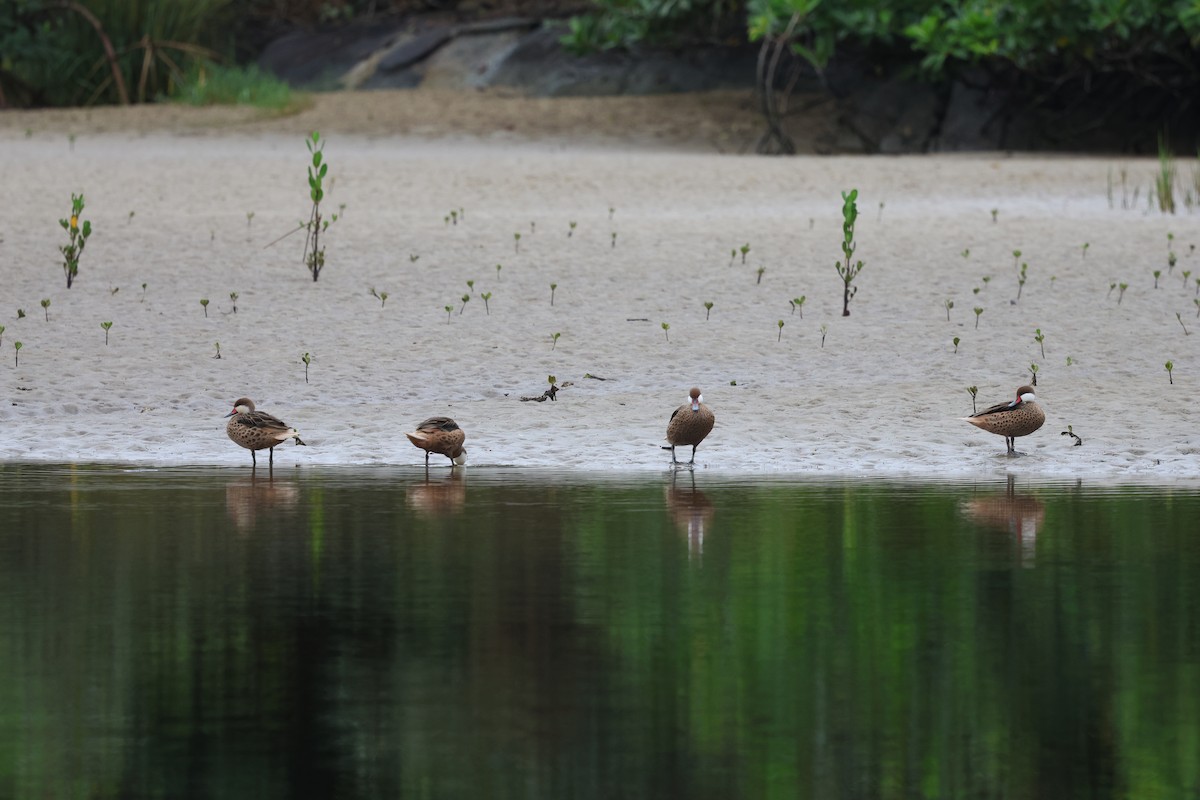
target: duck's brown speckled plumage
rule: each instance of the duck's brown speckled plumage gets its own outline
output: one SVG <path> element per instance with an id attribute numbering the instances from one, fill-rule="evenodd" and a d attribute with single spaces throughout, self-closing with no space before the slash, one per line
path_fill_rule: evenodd
<path id="1" fill-rule="evenodd" d="M 709 407 L 701 402 L 702 398 L 700 390 L 694 386 L 690 391 L 688 402 L 680 406 L 672 413 L 667 429 L 666 438 L 670 444 L 663 449 L 670 449 L 672 454 L 672 464 L 677 463 L 674 450 L 676 446 L 692 445 L 692 455 L 689 464 L 694 463 L 696 447 L 704 440 L 714 427 L 715 416 Z"/>
<path id="2" fill-rule="evenodd" d="M 1010 402 L 997 404 L 966 418 L 968 422 L 983 430 L 1005 437 L 1008 453 L 1015 453 L 1015 437 L 1026 436 L 1038 430 L 1045 423 L 1045 413 L 1037 402 L 1034 390 L 1030 385 L 1018 387 L 1016 399 Z"/>
<path id="3" fill-rule="evenodd" d="M 226 415 L 229 419 L 226 429 L 228 437 L 237 444 L 250 450 L 252 454 L 252 463 L 256 465 L 255 451 L 269 448 L 269 463 L 273 467 L 273 448 L 289 439 L 294 439 L 297 445 L 305 445 L 299 436 L 297 431 L 271 414 L 255 410 L 255 404 L 248 398 L 243 397 L 235 401 L 233 411 Z"/>
<path id="4" fill-rule="evenodd" d="M 414 446 L 425 450 L 425 461 L 428 466 L 430 452 L 447 456 L 453 465 L 466 463 L 466 451 L 463 445 L 465 441 L 465 433 L 452 418 L 444 417 L 433 417 L 425 420 L 418 425 L 415 432 L 405 434 Z"/>

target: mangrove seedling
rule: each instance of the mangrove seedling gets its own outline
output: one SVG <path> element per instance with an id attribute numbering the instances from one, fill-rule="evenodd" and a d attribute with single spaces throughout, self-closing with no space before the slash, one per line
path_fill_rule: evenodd
<path id="1" fill-rule="evenodd" d="M 1158 287 L 1158 282 L 1161 275 L 1161 270 L 1154 270 L 1152 274 L 1155 280 L 1154 283 L 1154 288 L 1157 289 Z"/>
<path id="2" fill-rule="evenodd" d="M 954 348 L 954 353 L 957 354 L 957 350 L 960 343 L 960 337 L 954 336 L 952 341 Z"/>
<path id="3" fill-rule="evenodd" d="M 127 220 L 127 225 L 131 224 L 134 217 L 136 213 L 133 209 L 128 213 Z"/>
<path id="4" fill-rule="evenodd" d="M 306 145 L 311 157 L 311 163 L 307 169 L 310 199 L 312 204 L 309 221 L 301 226 L 307 229 L 303 259 L 312 276 L 314 283 L 318 280 L 320 272 L 325 264 L 325 248 L 320 245 L 320 236 L 328 229 L 330 221 L 322 220 L 320 205 L 324 197 L 323 181 L 329 166 L 323 159 L 323 143 L 318 132 L 314 130 L 306 140 Z M 338 215 L 333 213 L 331 221 L 336 222 Z"/>
<path id="5" fill-rule="evenodd" d="M 381 310 L 385 305 L 387 299 L 389 295 L 386 291 L 379 293 L 378 297 L 381 302 Z"/>
<path id="6" fill-rule="evenodd" d="M 211 358 L 216 359 L 222 359 L 221 353 L 220 346 L 219 342 L 215 342 L 215 355 Z"/>
<path id="7" fill-rule="evenodd" d="M 670 325 L 666 322 L 662 322 L 661 327 L 664 332 L 665 339 L 669 344 L 669 331 Z"/>
<path id="8" fill-rule="evenodd" d="M 572 237 L 577 224 L 575 221 L 569 221 L 568 239 Z"/>
<path id="9" fill-rule="evenodd" d="M 828 327 L 826 324 L 822 324 L 819 329 L 821 334 L 821 348 L 823 349 L 827 333 Z"/>
<path id="10" fill-rule="evenodd" d="M 1172 273 L 1173 269 L 1177 262 L 1176 254 L 1173 251 L 1168 254 L 1168 273 Z"/>
<path id="11" fill-rule="evenodd" d="M 485 301 L 485 314 L 490 316 L 490 309 L 488 303 L 492 294 L 491 292 L 484 292 L 479 296 Z"/>
<path id="12" fill-rule="evenodd" d="M 1185 270 L 1181 273 L 1183 278 L 1183 288 L 1186 290 L 1189 278 L 1191 274 L 1191 270 Z"/>
<path id="13" fill-rule="evenodd" d="M 450 324 L 450 319 L 452 312 L 452 305 L 447 305 L 443 307 L 447 314 L 447 324 Z"/>
<path id="14" fill-rule="evenodd" d="M 777 342 L 781 341 L 782 330 L 784 326 L 784 322 L 781 318 L 777 323 L 778 331 Z"/>
<path id="15" fill-rule="evenodd" d="M 1014 260 L 1014 270 L 1017 269 L 1019 260 L 1021 255 L 1022 255 L 1022 251 L 1018 250 L 1013 250 L 1012 253 Z"/>
<path id="16" fill-rule="evenodd" d="M 965 259 L 969 259 L 970 254 L 970 250 L 968 249 L 964 249 L 961 253 L 960 255 Z"/>
<path id="17" fill-rule="evenodd" d="M 845 262 L 835 262 L 835 267 L 844 284 L 843 299 L 843 311 L 842 316 L 850 316 L 848 304 L 857 291 L 857 287 L 852 287 L 852 282 L 864 266 L 863 260 L 852 262 L 852 257 L 856 247 L 854 240 L 854 231 L 857 215 L 856 199 L 858 194 L 857 189 L 853 189 L 848 193 L 842 191 L 843 203 L 843 239 L 841 246 Z"/>
<path id="18" fill-rule="evenodd" d="M 415 253 L 410 253 L 409 257 L 410 263 L 414 263 L 419 260 L 420 256 Z"/>
<path id="19" fill-rule="evenodd" d="M 1030 363 L 1029 369 L 1031 373 L 1032 380 L 1032 384 L 1035 388 L 1037 385 L 1037 376 L 1039 368 L 1036 363 Z"/>
<path id="20" fill-rule="evenodd" d="M 973 413 L 977 413 L 976 401 L 978 389 L 976 386 L 970 386 L 966 388 L 972 399 L 973 409 Z"/>
<path id="21" fill-rule="evenodd" d="M 72 210 L 69 219 L 60 219 L 60 225 L 68 234 L 68 243 L 59 247 L 64 259 L 63 264 L 68 289 L 70 289 L 77 274 L 80 258 L 92 231 L 90 221 L 79 221 L 85 206 L 83 193 L 76 195 L 72 193 Z"/>
<path id="22" fill-rule="evenodd" d="M 469 291 L 473 291 L 473 289 L 475 281 L 470 279 L 466 281 L 466 285 L 468 286 Z"/>
<path id="23" fill-rule="evenodd" d="M 611 249 L 615 249 L 618 234 L 615 231 L 611 233 Z"/>
<path id="24" fill-rule="evenodd" d="M 550 283 L 550 303 L 553 308 L 554 302 L 554 297 L 557 286 L 557 283 Z"/>
<path id="25" fill-rule="evenodd" d="M 497 281 L 501 280 L 500 279 L 502 267 L 501 263 L 496 265 Z"/>
<path id="26" fill-rule="evenodd" d="M 203 298 L 199 301 L 204 311 L 205 318 L 207 318 L 207 308 L 209 304 L 209 300 L 207 298 Z"/>
<path id="27" fill-rule="evenodd" d="M 985 289 L 989 283 L 991 279 L 991 275 L 986 275 L 981 277 L 981 281 L 983 282 Z"/>
<path id="28" fill-rule="evenodd" d="M 232 304 L 232 313 L 237 314 L 237 305 L 236 305 L 239 295 L 235 290 L 234 292 L 230 292 L 229 296 Z"/>
<path id="29" fill-rule="evenodd" d="M 51 300 L 49 298 L 45 298 L 40 301 L 40 306 L 44 309 L 45 319 L 48 323 L 48 309 L 51 304 Z"/>
<path id="30" fill-rule="evenodd" d="M 532 236 L 535 232 L 535 225 L 536 225 L 535 221 L 531 221 L 530 226 L 530 233 Z"/>
<path id="31" fill-rule="evenodd" d="M 552 343 L 552 352 L 555 348 L 557 342 L 561 335 L 561 332 L 556 332 L 551 335 Z"/>
<path id="32" fill-rule="evenodd" d="M 1041 350 L 1041 357 L 1045 358 L 1044 347 L 1044 335 L 1039 328 L 1035 329 L 1035 333 L 1034 340 L 1038 343 Z"/>
<path id="33" fill-rule="evenodd" d="M 14 365 L 15 367 L 19 367 L 19 352 L 23 345 L 21 341 L 14 341 L 15 356 Z"/>
<path id="34" fill-rule="evenodd" d="M 115 296 L 115 294 L 119 292 L 119 287 L 114 287 L 110 289 L 110 296 Z"/>
<path id="35" fill-rule="evenodd" d="M 1073 432 L 1073 427 L 1069 424 L 1067 431 L 1062 431 L 1059 435 L 1070 436 L 1074 441 L 1073 446 L 1081 446 L 1083 442 L 1081 438 Z"/>
<path id="36" fill-rule="evenodd" d="M 1106 295 L 1106 300 L 1111 297 L 1111 293 L 1117 286 L 1117 282 L 1110 282 L 1109 292 Z"/>
<path id="37" fill-rule="evenodd" d="M 610 221 L 613 219 L 615 212 L 615 207 L 610 206 L 608 209 L 608 217 Z"/>
<path id="38" fill-rule="evenodd" d="M 465 310 L 465 305 L 469 302 L 470 298 L 469 294 L 464 293 L 460 298 L 462 305 L 460 308 L 460 316 Z"/>
<path id="39" fill-rule="evenodd" d="M 992 221 L 994 224 L 997 222 L 998 214 L 998 209 L 994 208 L 990 211 L 991 215 Z"/>
<path id="40" fill-rule="evenodd" d="M 946 311 L 947 322 L 950 322 L 950 312 L 953 308 L 955 304 L 954 304 L 953 300 L 948 299 L 944 301 L 944 304 Z"/>
<path id="41" fill-rule="evenodd" d="M 707 301 L 703 304 L 706 310 L 706 321 L 710 320 L 709 319 L 710 313 L 712 308 L 714 304 L 712 301 Z M 1198 300 L 1196 305 L 1200 306 L 1200 300 Z M 0 333 L 2 333 L 2 328 L 0 328 Z"/>
<path id="42" fill-rule="evenodd" d="M 1190 334 L 1186 326 L 1182 321 L 1181 314 L 1180 312 L 1176 312 L 1176 317 L 1179 322 L 1185 333 L 1185 336 Z"/>
<path id="43" fill-rule="evenodd" d="M 1119 291 L 1118 300 L 1118 305 L 1120 305 L 1124 294 L 1128 287 L 1128 283 L 1121 282 L 1118 286 Z"/>
<path id="44" fill-rule="evenodd" d="M 737 256 L 737 248 L 733 248 L 731 251 L 731 256 L 729 266 L 732 266 Z"/>
<path id="45" fill-rule="evenodd" d="M 882 218 L 882 215 L 885 205 L 884 201 L 880 201 L 879 204 L 878 209 L 877 222 L 881 222 Z"/>
<path id="46" fill-rule="evenodd" d="M 806 300 L 806 296 L 800 296 L 789 301 L 792 307 L 792 311 L 793 315 L 798 309 L 800 312 L 801 319 L 803 319 L 803 306 Z"/>
<path id="47" fill-rule="evenodd" d="M 513 236 L 514 240 L 514 252 L 519 254 L 519 246 L 521 235 L 519 232 L 514 232 Z"/>
<path id="48" fill-rule="evenodd" d="M 18 308 L 17 311 L 17 318 L 19 319 L 23 318 L 27 315 L 26 314 L 23 309 Z"/>
<path id="49" fill-rule="evenodd" d="M 756 273 L 757 274 L 756 285 L 760 285 L 762 277 L 766 270 L 765 266 L 761 266 L 757 268 Z"/>
<path id="50" fill-rule="evenodd" d="M 458 219 L 458 215 L 457 210 L 452 209 L 449 213 L 449 216 L 452 224 L 456 226 Z"/>
<path id="51" fill-rule="evenodd" d="M 1173 361 L 1168 359 L 1165 363 L 1165 368 L 1168 373 L 1169 379 L 1169 384 L 1173 386 Z M 21 344 L 17 343 L 18 349 Z"/>
<path id="52" fill-rule="evenodd" d="M 255 212 L 251 211 L 246 213 L 248 231 L 251 227 Z M 131 219 L 132 217 L 132 211 L 131 213 Z"/>
<path id="53" fill-rule="evenodd" d="M 1197 317 L 1200 318 L 1200 298 L 1194 298 L 1193 301 L 1197 308 Z"/>
<path id="54" fill-rule="evenodd" d="M 108 346 L 109 340 L 109 332 L 113 324 L 113 321 L 100 322 L 100 326 L 105 332 L 105 345 Z"/>
<path id="55" fill-rule="evenodd" d="M 1018 283 L 1019 285 L 1017 300 L 1019 301 L 1022 291 L 1027 279 L 1027 263 L 1022 263 L 1019 275 Z"/>
<path id="56" fill-rule="evenodd" d="M 309 367 L 311 363 L 311 358 L 310 353 L 306 352 L 302 355 L 301 360 L 305 366 L 305 376 L 306 384 L 309 383 Z"/>
<path id="57" fill-rule="evenodd" d="M 0 344 L 2 344 L 2 338 L 3 334 L 6 329 L 4 325 L 0 325 Z"/>
<path id="58" fill-rule="evenodd" d="M 973 309 L 975 316 L 975 329 L 978 329 L 980 317 L 984 310 L 982 307 L 974 307 Z"/>
<path id="59" fill-rule="evenodd" d="M 973 287 L 972 291 L 975 296 L 976 294 L 976 296 L 980 293 L 981 289 L 980 287 Z"/>
<path id="60" fill-rule="evenodd" d="M 1081 259 L 1086 259 L 1086 255 L 1090 245 L 1089 243 L 1085 242 L 1081 247 Z"/>
<path id="61" fill-rule="evenodd" d="M 744 265 L 746 262 L 746 258 L 751 249 L 749 244 L 747 243 L 740 248 L 741 258 L 741 263 Z"/>

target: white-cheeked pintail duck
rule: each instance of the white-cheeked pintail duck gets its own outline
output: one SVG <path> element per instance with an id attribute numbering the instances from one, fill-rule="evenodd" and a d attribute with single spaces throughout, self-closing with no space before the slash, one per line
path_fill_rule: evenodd
<path id="1" fill-rule="evenodd" d="M 405 434 L 414 446 L 425 450 L 425 463 L 428 468 L 429 456 L 433 452 L 450 458 L 452 466 L 464 464 L 466 460 L 466 451 L 464 447 L 465 433 L 452 418 L 444 417 L 431 417 L 420 423 L 415 432 Z"/>
<path id="2" fill-rule="evenodd" d="M 227 434 L 233 442 L 251 451 L 252 463 L 256 466 L 255 450 L 269 449 L 269 465 L 273 468 L 273 448 L 289 439 L 294 439 L 297 445 L 305 445 L 294 428 L 289 426 L 273 415 L 260 411 L 256 411 L 254 402 L 248 398 L 242 397 L 235 401 L 233 409 L 226 417 L 230 418 L 226 428 Z"/>
<path id="3" fill-rule="evenodd" d="M 1015 454 L 1015 438 L 1028 435 L 1038 430 L 1045 422 L 1045 414 L 1037 401 L 1033 387 L 1026 385 L 1017 388 L 1016 399 L 1010 402 L 997 404 L 964 419 L 970 423 L 986 431 L 1005 437 L 1008 454 Z"/>
<path id="4" fill-rule="evenodd" d="M 672 464 L 678 464 L 675 454 L 675 446 L 692 445 L 691 459 L 687 464 L 694 464 L 696 448 L 714 428 L 715 417 L 712 411 L 705 405 L 699 388 L 694 387 L 690 390 L 688 402 L 678 407 L 672 414 L 667 428 L 666 437 L 669 444 L 662 448 L 671 450 Z"/>

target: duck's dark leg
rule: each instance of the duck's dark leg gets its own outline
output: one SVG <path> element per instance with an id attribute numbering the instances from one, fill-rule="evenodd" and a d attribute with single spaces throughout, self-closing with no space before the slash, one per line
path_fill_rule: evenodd
<path id="1" fill-rule="evenodd" d="M 1006 441 L 1007 449 L 1008 454 L 1015 454 L 1015 437 L 1005 437 Z"/>
<path id="2" fill-rule="evenodd" d="M 274 448 L 273 446 L 269 448 L 269 465 L 273 470 L 273 452 Z"/>
<path id="3" fill-rule="evenodd" d="M 697 445 L 692 445 L 692 451 L 691 460 L 687 463 L 691 464 L 694 464 L 695 455 L 696 451 Z"/>
<path id="4" fill-rule="evenodd" d="M 250 450 L 252 457 L 252 468 L 256 468 L 256 455 L 254 450 Z"/>
<path id="5" fill-rule="evenodd" d="M 430 451 L 426 450 L 425 461 L 425 465 L 427 470 L 429 466 L 429 461 Z"/>
<path id="6" fill-rule="evenodd" d="M 676 459 L 675 449 L 675 445 L 672 444 L 670 447 L 671 455 L 671 462 L 673 465 L 678 463 Z"/>

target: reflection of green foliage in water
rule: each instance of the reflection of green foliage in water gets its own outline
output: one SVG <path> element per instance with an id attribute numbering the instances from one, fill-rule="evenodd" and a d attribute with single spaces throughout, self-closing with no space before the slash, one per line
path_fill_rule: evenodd
<path id="1" fill-rule="evenodd" d="M 707 488 L 666 491 L 657 477 L 631 486 L 457 479 L 311 473 L 250 481 L 243 470 L 156 474 L 73 468 L 71 476 L 0 465 L 0 769 L 15 796 L 115 796 L 132 784 L 145 796 L 174 796 L 197 779 L 218 796 L 289 797 L 300 784 L 322 796 L 637 797 L 1187 796 L 1200 791 L 1197 626 L 1200 622 L 1200 547 L 1192 532 L 1200 501 L 1195 491 L 1093 495 L 1053 488 L 1018 496 L 972 487 L 750 484 Z"/>

